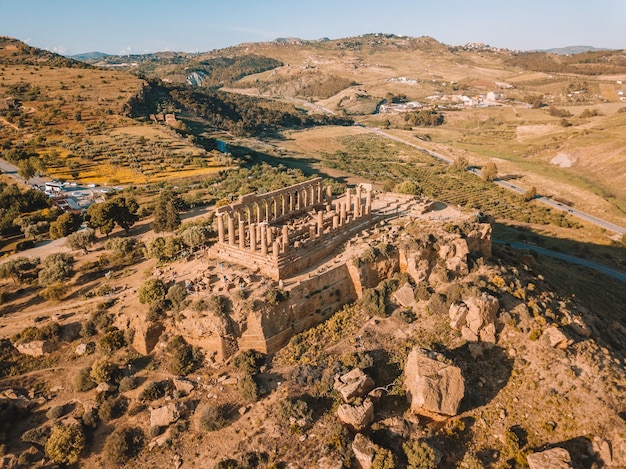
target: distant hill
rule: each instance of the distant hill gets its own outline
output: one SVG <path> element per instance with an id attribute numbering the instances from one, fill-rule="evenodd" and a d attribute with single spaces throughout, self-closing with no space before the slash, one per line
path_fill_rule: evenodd
<path id="1" fill-rule="evenodd" d="M 559 48 L 555 48 L 536 51 L 539 52 L 543 52 L 555 54 L 560 55 L 571 55 L 588 52 L 599 51 L 606 51 L 611 49 L 602 48 L 598 48 L 591 46 L 578 45 L 574 46 L 570 46 Z"/>
<path id="2" fill-rule="evenodd" d="M 45 65 L 72 68 L 88 68 L 88 64 L 62 56 L 52 52 L 32 47 L 25 43 L 16 39 L 4 36 L 0 36 L 0 63 L 4 64 L 37 65 Z"/>
<path id="3" fill-rule="evenodd" d="M 93 51 L 95 52 L 90 52 L 73 55 L 68 57 L 68 58 L 79 61 L 96 61 L 104 58 L 109 56 L 111 54 L 101 53 L 103 52 Z"/>

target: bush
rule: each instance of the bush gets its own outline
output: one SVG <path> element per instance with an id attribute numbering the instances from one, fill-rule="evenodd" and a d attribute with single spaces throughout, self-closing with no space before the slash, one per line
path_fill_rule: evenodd
<path id="1" fill-rule="evenodd" d="M 253 375 L 258 373 L 260 367 L 265 359 L 264 355 L 260 352 L 253 350 L 244 350 L 234 357 L 233 363 L 236 368 L 243 373 Z"/>
<path id="2" fill-rule="evenodd" d="M 371 467 L 373 469 L 394 469 L 396 466 L 396 461 L 394 456 L 392 452 L 385 448 L 379 447 L 376 451 Z"/>
<path id="3" fill-rule="evenodd" d="M 133 376 L 128 376 L 130 377 L 125 377 L 120 380 L 119 385 L 119 391 L 121 392 L 125 392 L 133 390 L 137 388 L 138 383 L 137 379 Z"/>
<path id="4" fill-rule="evenodd" d="M 52 285 L 58 282 L 64 282 L 73 275 L 72 265 L 75 259 L 70 255 L 65 253 L 52 253 L 42 263 L 42 268 L 39 272 L 38 277 L 39 286 L 46 287 Z"/>
<path id="5" fill-rule="evenodd" d="M 144 387 L 137 398 L 141 401 L 151 401 L 156 400 L 161 398 L 165 396 L 165 391 L 163 387 L 158 384 L 160 383 L 154 382 L 148 382 Z"/>
<path id="6" fill-rule="evenodd" d="M 241 397 L 246 401 L 251 403 L 257 401 L 259 396 L 259 392 L 257 384 L 253 376 L 248 374 L 241 376 L 238 382 L 238 391 Z"/>
<path id="7" fill-rule="evenodd" d="M 124 464 L 134 457 L 142 450 L 144 442 L 144 435 L 142 430 L 138 428 L 124 427 L 115 430 L 108 436 L 104 445 L 104 452 L 106 460 L 112 464 L 119 466 Z"/>
<path id="8" fill-rule="evenodd" d="M 216 431 L 226 426 L 227 422 L 227 410 L 225 406 L 221 405 L 210 405 L 204 409 L 200 417 L 199 424 L 201 429 L 205 431 Z"/>
<path id="9" fill-rule="evenodd" d="M 178 375 L 186 375 L 192 371 L 195 367 L 198 359 L 196 350 L 184 340 L 183 336 L 176 336 L 168 342 L 167 350 L 171 355 L 168 367 L 171 372 Z"/>
<path id="10" fill-rule="evenodd" d="M 90 373 L 91 378 L 97 383 L 107 382 L 111 380 L 114 369 L 114 367 L 107 359 L 103 358 L 92 365 Z"/>
<path id="11" fill-rule="evenodd" d="M 431 447 L 425 442 L 421 440 L 411 440 L 404 443 L 402 447 L 408 462 L 407 469 L 433 469 L 436 467 L 435 460 L 435 453 L 432 447 Z"/>
<path id="12" fill-rule="evenodd" d="M 121 417 L 126 411 L 128 407 L 128 399 L 123 396 L 117 398 L 109 397 L 101 403 L 98 412 L 98 417 L 104 422 Z"/>
<path id="13" fill-rule="evenodd" d="M 81 369 L 78 373 L 75 380 L 75 390 L 79 392 L 86 392 L 96 387 L 97 385 L 91 376 L 91 367 L 87 367 Z"/>
<path id="14" fill-rule="evenodd" d="M 156 278 L 152 278 L 145 281 L 140 287 L 138 291 L 138 297 L 139 301 L 143 304 L 150 304 L 156 301 L 165 300 L 166 294 L 166 290 L 165 285 L 161 279 Z"/>
<path id="15" fill-rule="evenodd" d="M 104 353 L 109 354 L 116 350 L 120 349 L 126 345 L 126 341 L 123 332 L 118 329 L 114 327 L 110 330 L 100 339 L 99 343 L 100 347 Z"/>
<path id="16" fill-rule="evenodd" d="M 77 462 L 82 452 L 84 451 L 86 442 L 84 433 L 81 427 L 77 425 L 58 425 L 53 428 L 45 444 L 45 454 L 56 463 L 69 465 Z"/>

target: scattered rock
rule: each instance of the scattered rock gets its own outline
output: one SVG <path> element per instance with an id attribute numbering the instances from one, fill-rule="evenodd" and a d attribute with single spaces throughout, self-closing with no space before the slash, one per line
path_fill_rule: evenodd
<path id="1" fill-rule="evenodd" d="M 408 422 L 403 418 L 399 416 L 395 416 L 379 421 L 378 421 L 376 425 L 380 425 L 385 428 L 391 433 L 403 439 L 408 439 L 410 436 L 410 428 Z"/>
<path id="2" fill-rule="evenodd" d="M 345 402 L 347 402 L 356 397 L 361 397 L 368 393 L 374 386 L 374 381 L 359 368 L 356 368 L 341 376 L 335 376 L 334 387 L 342 396 Z"/>
<path id="3" fill-rule="evenodd" d="M 54 352 L 57 348 L 57 345 L 53 342 L 46 340 L 37 340 L 17 345 L 16 347 L 19 352 L 23 354 L 31 356 L 38 357 Z"/>
<path id="4" fill-rule="evenodd" d="M 374 407 L 373 402 L 369 399 L 365 399 L 362 405 L 358 406 L 354 406 L 349 404 L 344 404 L 340 405 L 337 411 L 338 418 L 345 424 L 349 425 L 357 431 L 364 429 L 372 423 L 374 419 Z"/>
<path id="5" fill-rule="evenodd" d="M 96 392 L 99 393 L 114 393 L 117 388 L 118 387 L 114 385 L 107 382 L 102 382 L 101 384 L 100 382 L 96 388 Z"/>
<path id="6" fill-rule="evenodd" d="M 572 342 L 558 327 L 549 327 L 545 329 L 541 337 L 545 337 L 549 343 L 551 347 L 562 349 L 566 349 Z"/>
<path id="7" fill-rule="evenodd" d="M 175 422 L 179 419 L 180 415 L 177 407 L 173 402 L 167 405 L 156 409 L 151 410 L 150 423 L 151 427 L 166 427 Z"/>
<path id="8" fill-rule="evenodd" d="M 352 444 L 352 447 L 356 461 L 362 469 L 371 469 L 373 460 L 375 455 L 376 448 L 374 443 L 366 437 L 360 433 L 357 433 Z"/>
<path id="9" fill-rule="evenodd" d="M 317 465 L 318 469 L 341 469 L 344 467 L 343 462 L 344 461 L 332 459 L 329 457 L 322 457 L 317 461 Z"/>
<path id="10" fill-rule="evenodd" d="M 394 294 L 394 298 L 397 303 L 406 308 L 412 307 L 415 303 L 414 292 L 413 287 L 407 282 L 399 288 Z"/>
<path id="11" fill-rule="evenodd" d="M 75 350 L 75 354 L 79 356 L 86 355 L 93 353 L 95 349 L 95 347 L 93 343 L 82 343 L 77 346 Z"/>
<path id="12" fill-rule="evenodd" d="M 570 455 L 568 451 L 562 448 L 555 448 L 527 455 L 527 461 L 530 469 L 572 469 L 572 463 Z"/>
<path id="13" fill-rule="evenodd" d="M 248 412 L 249 408 L 249 406 L 243 406 L 238 409 L 238 411 L 239 415 L 243 416 L 244 415 Z"/>
<path id="14" fill-rule="evenodd" d="M 405 386 L 407 390 L 407 395 L 411 408 L 415 412 L 425 411 L 452 416 L 457 414 L 465 389 L 465 385 L 460 368 L 444 362 L 438 355 L 430 351 L 415 347 L 409 355 L 405 367 Z"/>
<path id="15" fill-rule="evenodd" d="M 479 297 L 469 297 L 464 303 L 451 305 L 449 310 L 450 326 L 455 329 L 460 330 L 464 339 L 470 342 L 480 341 L 488 343 L 496 343 L 496 315 L 499 309 L 499 302 L 496 298 L 486 294 L 484 294 Z"/>
<path id="16" fill-rule="evenodd" d="M 173 381 L 173 385 L 176 391 L 180 393 L 185 396 L 189 394 L 193 391 L 194 387 L 194 383 L 186 379 L 179 378 L 175 378 L 171 381 Z"/>

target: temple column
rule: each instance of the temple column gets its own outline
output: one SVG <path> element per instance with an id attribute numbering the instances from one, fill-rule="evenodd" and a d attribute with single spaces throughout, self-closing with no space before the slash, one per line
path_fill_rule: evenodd
<path id="1" fill-rule="evenodd" d="M 282 194 L 281 199 L 282 211 L 281 216 L 284 216 L 287 212 L 287 197 L 290 195 L 288 194 Z"/>
<path id="2" fill-rule="evenodd" d="M 269 226 L 267 228 L 267 241 L 268 247 L 271 246 L 274 240 L 274 236 L 273 227 Z"/>
<path id="3" fill-rule="evenodd" d="M 273 215 L 272 219 L 274 219 L 278 217 L 278 202 L 276 197 L 274 197 L 273 200 Z"/>
<path id="4" fill-rule="evenodd" d="M 291 213 L 294 209 L 294 192 L 289 192 L 288 197 L 289 195 L 289 210 Z"/>
<path id="5" fill-rule="evenodd" d="M 341 204 L 340 213 L 340 226 L 344 226 L 346 222 L 346 204 L 344 203 Z"/>
<path id="6" fill-rule="evenodd" d="M 257 223 L 261 223 L 262 222 L 261 215 L 261 206 L 260 202 L 257 202 L 256 205 L 256 221 Z"/>
<path id="7" fill-rule="evenodd" d="M 246 242 L 245 235 L 245 221 L 242 214 L 240 212 L 239 214 L 238 224 L 239 232 L 239 248 L 242 250 L 246 249 L 245 248 L 245 240 Z"/>
<path id="8" fill-rule="evenodd" d="M 272 250 L 273 256 L 276 260 L 277 259 L 280 253 L 279 248 L 279 241 L 277 240 L 275 240 L 272 245 Z"/>
<path id="9" fill-rule="evenodd" d="M 351 193 L 350 188 L 347 188 L 346 195 L 346 202 L 345 204 L 346 208 L 346 212 L 348 212 L 348 213 L 352 210 L 351 199 Z"/>
<path id="10" fill-rule="evenodd" d="M 316 226 L 312 224 L 313 225 L 309 225 L 309 240 L 312 241 L 315 239 L 316 235 Z"/>
<path id="11" fill-rule="evenodd" d="M 316 195 L 317 199 L 316 203 L 318 204 L 322 204 L 324 201 L 323 197 L 324 193 L 323 190 L 323 186 L 321 182 L 320 182 L 317 187 L 316 190 L 317 194 Z"/>
<path id="12" fill-rule="evenodd" d="M 265 205 L 265 220 L 263 221 L 269 222 L 270 220 L 270 207 L 269 200 L 267 199 L 264 201 Z"/>
<path id="13" fill-rule="evenodd" d="M 371 190 L 367 190 L 366 197 L 365 215 L 369 215 L 371 214 L 372 204 L 372 192 Z"/>
<path id="14" fill-rule="evenodd" d="M 252 252 L 256 252 L 256 226 L 254 223 L 250 223 L 249 227 L 250 243 L 250 248 Z"/>
<path id="15" fill-rule="evenodd" d="M 327 211 L 330 211 L 332 206 L 332 190 L 331 186 L 327 186 L 326 189 L 326 201 Z"/>
<path id="16" fill-rule="evenodd" d="M 332 220 L 332 226 L 333 230 L 336 230 L 338 228 L 339 224 L 339 216 L 336 214 L 334 214 Z"/>
<path id="17" fill-rule="evenodd" d="M 267 255 L 268 253 L 267 235 L 266 234 L 267 228 L 267 224 L 266 223 L 262 223 L 258 226 L 260 226 L 260 232 L 261 250 L 261 254 L 263 255 Z"/>
<path id="18" fill-rule="evenodd" d="M 324 228 L 323 223 L 323 213 L 320 209 L 317 214 L 317 236 L 320 237 L 323 235 Z"/>
<path id="19" fill-rule="evenodd" d="M 289 235 L 288 226 L 283 224 L 282 229 L 282 236 L 283 252 L 287 253 L 288 251 L 289 253 Z"/>
<path id="20" fill-rule="evenodd" d="M 231 213 L 229 213 L 228 222 L 228 244 L 232 246 L 236 245 L 235 244 L 235 233 L 234 218 Z"/>
<path id="21" fill-rule="evenodd" d="M 224 224 L 223 217 L 223 213 L 217 213 L 218 234 L 219 243 L 224 243 L 225 241 Z"/>
<path id="22" fill-rule="evenodd" d="M 356 219 L 361 217 L 361 187 L 357 185 L 356 192 L 356 198 L 354 204 L 354 218 Z"/>

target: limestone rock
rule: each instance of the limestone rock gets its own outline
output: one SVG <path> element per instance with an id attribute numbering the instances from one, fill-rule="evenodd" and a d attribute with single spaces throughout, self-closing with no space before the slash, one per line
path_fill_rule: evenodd
<path id="1" fill-rule="evenodd" d="M 542 336 L 546 338 L 551 346 L 555 348 L 565 349 L 570 345 L 570 341 L 564 333 L 557 327 L 549 327 L 543 332 Z"/>
<path id="2" fill-rule="evenodd" d="M 321 457 L 317 462 L 317 469 L 343 469 L 344 465 L 342 460 L 333 459 L 329 457 Z"/>
<path id="3" fill-rule="evenodd" d="M 555 448 L 527 455 L 527 461 L 530 469 L 572 469 L 572 463 L 570 455 L 566 449 L 560 448 Z"/>
<path id="4" fill-rule="evenodd" d="M 99 393 L 113 393 L 117 388 L 118 387 L 114 385 L 106 382 L 102 382 L 101 384 L 100 382 L 96 388 L 96 392 Z"/>
<path id="5" fill-rule="evenodd" d="M 469 342 L 479 341 L 491 343 L 496 343 L 496 315 L 500 306 L 497 299 L 484 293 L 481 297 L 469 297 L 464 303 L 451 305 L 449 310 L 450 322 L 450 326 L 455 329 L 461 330 L 462 337 Z"/>
<path id="6" fill-rule="evenodd" d="M 415 304 L 414 291 L 412 286 L 407 282 L 399 288 L 394 294 L 394 298 L 397 303 L 406 308 L 413 306 Z"/>
<path id="7" fill-rule="evenodd" d="M 19 352 L 23 354 L 31 356 L 38 357 L 54 352 L 57 348 L 56 344 L 50 341 L 46 340 L 37 340 L 17 345 L 16 347 Z"/>
<path id="8" fill-rule="evenodd" d="M 194 389 L 194 383 L 186 379 L 179 378 L 175 378 L 172 380 L 175 390 L 185 396 L 190 394 Z"/>
<path id="9" fill-rule="evenodd" d="M 405 386 L 407 390 L 407 395 L 411 408 L 415 412 L 425 411 L 452 416 L 458 413 L 460 403 L 464 395 L 465 385 L 460 368 L 444 362 L 433 352 L 415 347 L 407 358 L 404 372 L 405 376 Z"/>
<path id="10" fill-rule="evenodd" d="M 376 448 L 373 442 L 360 433 L 357 433 L 352 444 L 352 447 L 356 461 L 361 469 L 371 469 L 375 453 Z"/>
<path id="11" fill-rule="evenodd" d="M 344 423 L 359 431 L 370 425 L 374 419 L 374 405 L 370 399 L 365 399 L 362 405 L 358 406 L 354 406 L 349 404 L 344 404 L 340 405 L 337 411 L 338 418 Z"/>
<path id="12" fill-rule="evenodd" d="M 403 418 L 399 416 L 395 416 L 377 422 L 377 426 L 378 425 L 385 427 L 390 433 L 396 435 L 400 438 L 404 439 L 408 439 L 411 433 L 409 423 Z"/>
<path id="13" fill-rule="evenodd" d="M 147 322 L 142 319 L 136 318 L 132 325 L 135 331 L 132 346 L 140 353 L 146 355 L 152 352 L 164 330 L 164 326 L 159 322 Z"/>
<path id="14" fill-rule="evenodd" d="M 79 356 L 86 355 L 93 353 L 95 349 L 95 347 L 93 343 L 82 343 L 77 346 L 75 350 L 75 354 Z"/>
<path id="15" fill-rule="evenodd" d="M 356 368 L 341 376 L 335 376 L 334 389 L 338 391 L 342 396 L 345 402 L 347 402 L 356 397 L 362 397 L 374 388 L 374 381 L 359 368 Z"/>
<path id="16" fill-rule="evenodd" d="M 172 423 L 176 422 L 180 416 L 177 406 L 173 403 L 168 404 L 168 405 L 158 408 L 152 410 L 150 417 L 150 423 L 151 427 L 164 427 L 168 426 Z"/>

